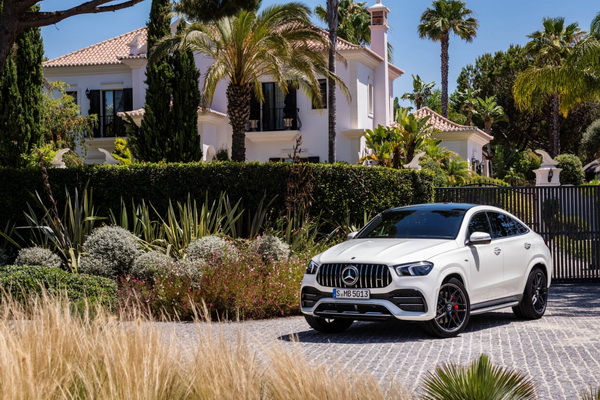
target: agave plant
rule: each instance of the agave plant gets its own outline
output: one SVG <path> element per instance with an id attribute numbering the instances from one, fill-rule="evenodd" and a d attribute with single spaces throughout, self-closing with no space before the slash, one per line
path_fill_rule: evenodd
<path id="1" fill-rule="evenodd" d="M 425 378 L 423 399 L 430 400 L 523 400 L 535 398 L 535 388 L 531 379 L 519 372 L 492 365 L 487 355 L 483 354 L 478 359 L 467 367 L 454 364 L 447 364 L 437 368 Z"/>
<path id="2" fill-rule="evenodd" d="M 93 205 L 91 190 L 84 188 L 81 197 L 76 187 L 73 195 L 65 188 L 66 196 L 62 215 L 52 207 L 46 206 L 39 193 L 35 193 L 37 204 L 44 214 L 40 219 L 29 203 L 27 204 L 28 210 L 24 214 L 29 225 L 17 229 L 27 229 L 30 233 L 30 240 L 33 244 L 51 249 L 58 253 L 70 270 L 75 273 L 77 272 L 81 248 L 86 238 L 93 230 L 96 222 L 105 218 L 96 215 L 96 211 Z"/>

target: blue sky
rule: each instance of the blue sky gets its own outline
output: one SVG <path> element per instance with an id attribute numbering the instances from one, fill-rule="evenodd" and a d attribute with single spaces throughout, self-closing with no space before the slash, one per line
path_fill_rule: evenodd
<path id="1" fill-rule="evenodd" d="M 454 90 L 457 76 L 465 65 L 474 63 L 477 56 L 489 52 L 505 50 L 512 44 L 525 44 L 528 40 L 526 36 L 536 30 L 540 30 L 543 17 L 565 17 L 567 23 L 578 22 L 581 28 L 587 31 L 593 18 L 600 10 L 600 2 L 589 0 L 509 0 L 466 0 L 467 6 L 473 11 L 480 24 L 477 36 L 472 43 L 467 43 L 454 36 L 450 41 L 450 74 L 449 79 L 450 91 Z M 426 82 L 433 81 L 440 87 L 440 48 L 439 43 L 418 38 L 417 29 L 422 12 L 432 3 L 428 0 L 381 0 L 391 11 L 389 18 L 390 31 L 389 38 L 394 47 L 394 64 L 405 71 L 405 75 L 397 80 L 394 87 L 394 94 L 398 96 L 412 89 L 412 74 L 419 74 Z M 151 1 L 146 0 L 131 8 L 111 13 L 74 16 L 55 25 L 42 28 L 46 54 L 47 58 L 53 58 L 143 26 L 147 23 Z M 41 3 L 44 11 L 58 10 L 81 2 L 74 0 L 46 0 Z M 316 5 L 325 4 L 325 0 L 303 0 L 312 10 Z M 282 3 L 286 0 L 263 0 L 263 6 Z M 374 4 L 376 0 L 367 0 L 367 6 Z"/>

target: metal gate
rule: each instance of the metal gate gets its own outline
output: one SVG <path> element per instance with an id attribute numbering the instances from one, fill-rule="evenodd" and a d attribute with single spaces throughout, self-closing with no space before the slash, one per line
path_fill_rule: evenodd
<path id="1" fill-rule="evenodd" d="M 600 186 L 563 186 L 559 187 L 475 187 L 435 188 L 435 202 L 454 202 L 493 205 L 502 208 L 515 215 L 543 237 L 551 251 L 554 259 L 554 268 L 553 279 L 564 282 L 600 280 Z"/>

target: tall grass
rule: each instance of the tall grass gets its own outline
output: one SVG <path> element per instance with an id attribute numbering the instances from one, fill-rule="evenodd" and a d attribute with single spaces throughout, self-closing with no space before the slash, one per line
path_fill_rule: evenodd
<path id="1" fill-rule="evenodd" d="M 398 388 L 386 393 L 377 384 L 372 377 L 310 364 L 301 354 L 279 343 L 270 343 L 263 349 L 250 346 L 241 333 L 235 338 L 227 337 L 207 323 L 197 323 L 198 340 L 191 348 L 189 342 L 181 343 L 176 335 L 149 320 L 133 316 L 133 322 L 111 315 L 102 309 L 86 310 L 73 315 L 67 302 L 45 298 L 32 302 L 26 312 L 18 303 L 3 298 L 0 307 L 0 399 L 277 399 L 382 399 L 386 398 L 405 399 L 410 398 L 410 393 Z"/>

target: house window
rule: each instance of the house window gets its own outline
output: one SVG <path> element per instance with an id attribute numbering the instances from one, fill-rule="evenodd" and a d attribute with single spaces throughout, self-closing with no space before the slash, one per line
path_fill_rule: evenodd
<path id="1" fill-rule="evenodd" d="M 94 132 L 94 137 L 111 137 L 126 136 L 124 121 L 116 114 L 120 112 L 132 110 L 132 89 L 123 89 L 121 90 L 108 90 L 104 91 L 94 90 L 90 91 L 89 97 L 90 101 L 90 108 L 87 115 L 97 114 L 98 118 L 98 125 Z"/>
<path id="2" fill-rule="evenodd" d="M 374 91 L 373 84 L 368 84 L 368 113 L 371 117 L 373 115 L 374 103 Z"/>
<path id="3" fill-rule="evenodd" d="M 320 91 L 320 96 L 321 104 L 316 106 L 313 102 L 312 105 L 312 109 L 326 109 L 327 107 L 328 100 L 327 93 L 327 80 L 325 79 L 319 79 Z"/>
<path id="4" fill-rule="evenodd" d="M 284 94 L 280 88 L 273 82 L 267 82 L 262 84 L 264 102 L 259 102 L 252 94 L 251 105 L 251 109 L 248 129 L 252 131 L 265 131 L 298 130 L 300 127 L 300 122 L 298 116 L 296 93 L 296 89 L 292 87 L 288 88 L 288 93 Z"/>
<path id="5" fill-rule="evenodd" d="M 65 95 L 72 97 L 73 99 L 74 104 L 78 105 L 78 95 L 77 91 L 67 91 L 66 90 Z"/>

